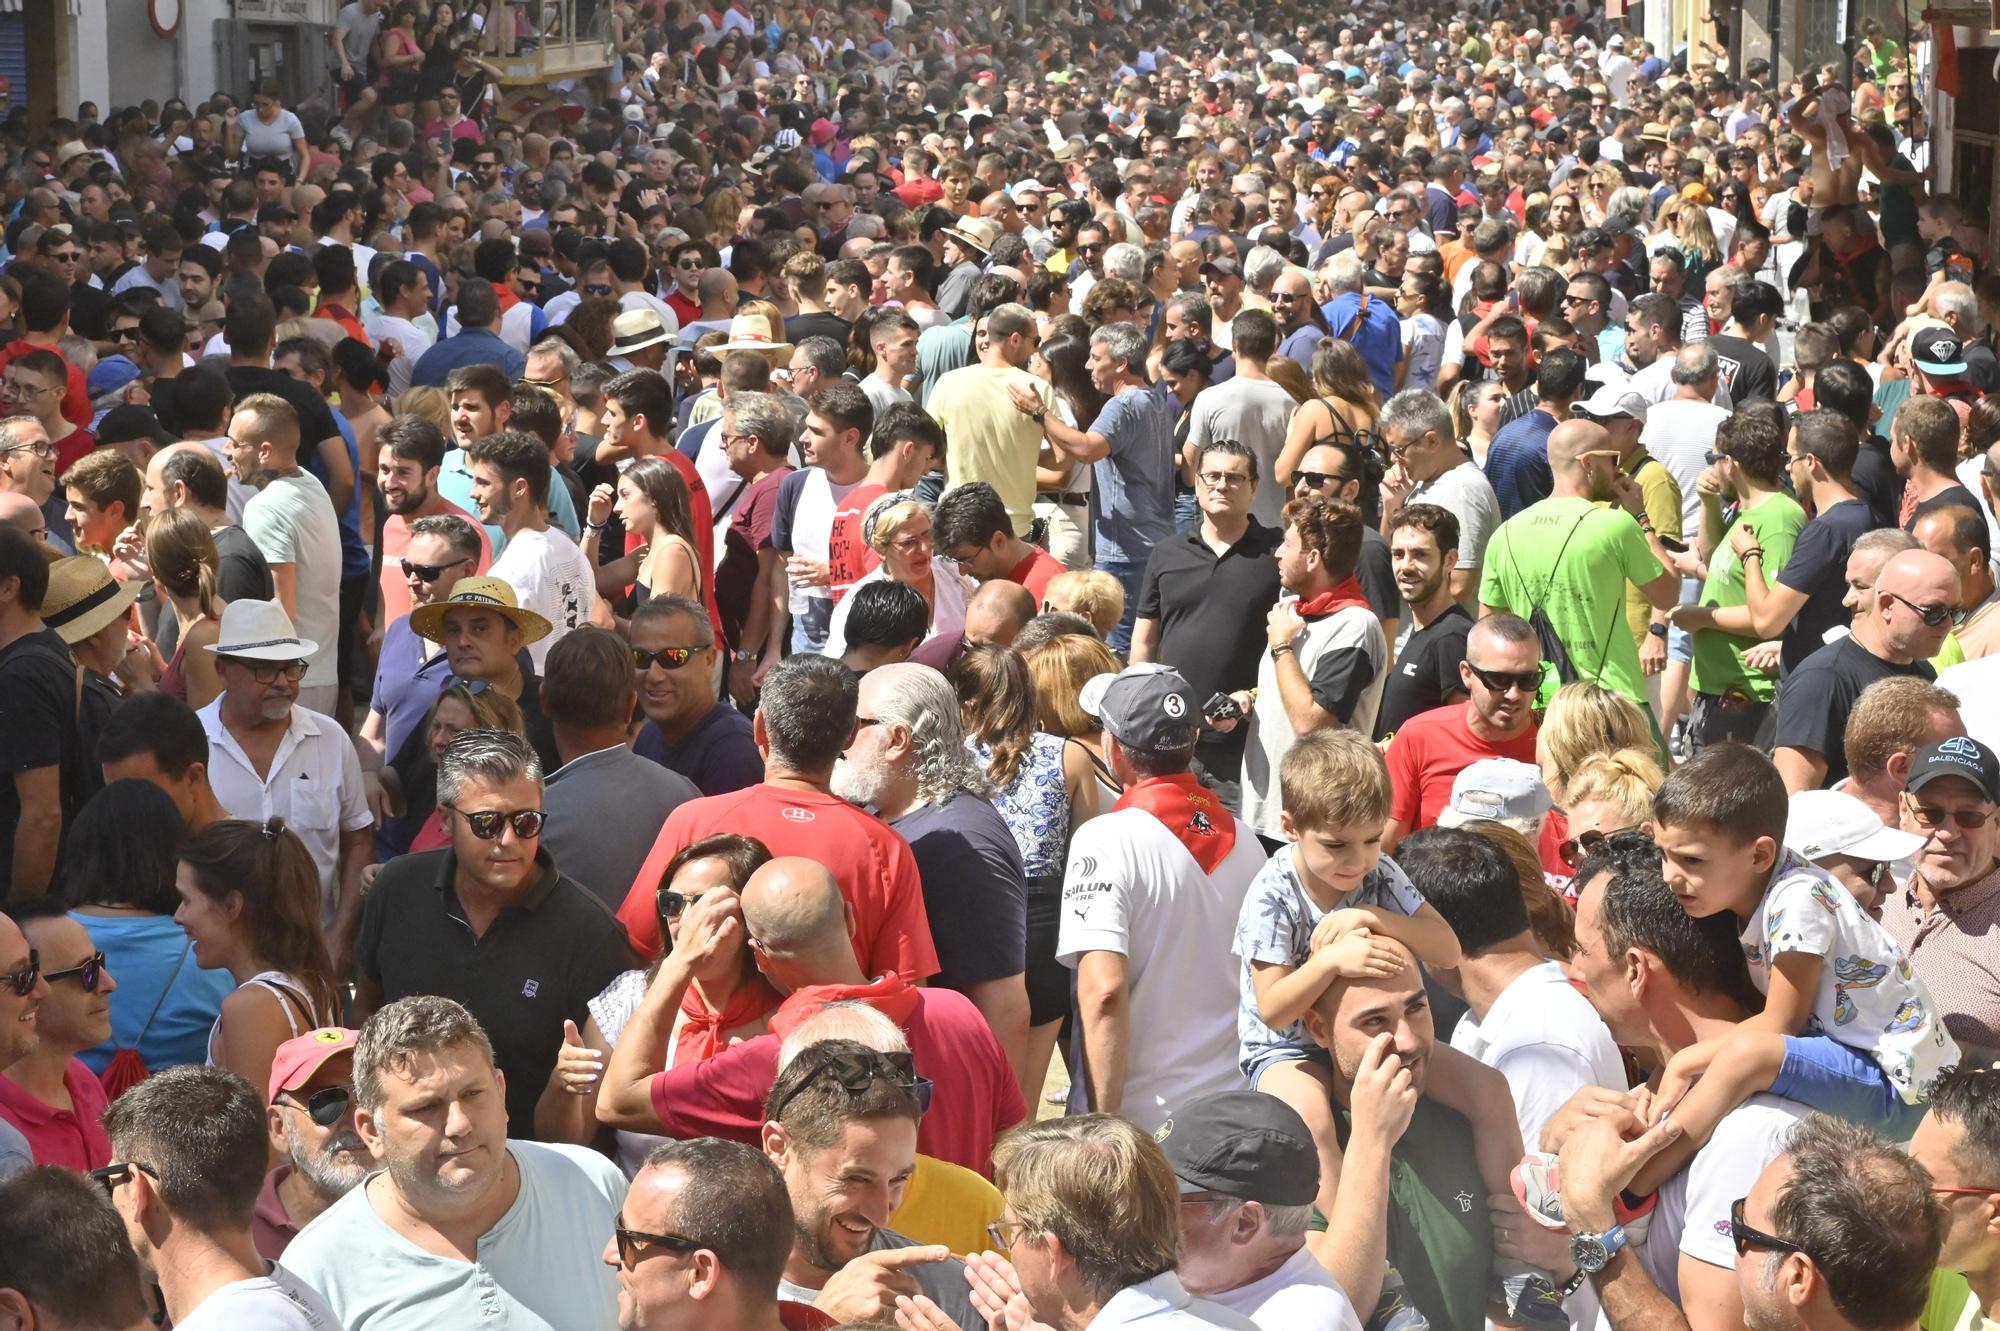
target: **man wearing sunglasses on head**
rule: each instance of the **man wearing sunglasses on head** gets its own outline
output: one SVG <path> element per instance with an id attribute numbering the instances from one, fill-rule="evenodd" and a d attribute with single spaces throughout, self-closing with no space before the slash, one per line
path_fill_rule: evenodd
<path id="1" fill-rule="evenodd" d="M 319 1028 L 283 1042 L 276 1050 L 269 1082 L 266 1124 L 271 1150 L 278 1163 L 265 1177 L 253 1217 L 252 1236 L 259 1254 L 276 1262 L 300 1230 L 359 1184 L 376 1166 L 354 1125 L 353 1050 L 359 1032 L 342 1028 Z"/>
<path id="2" fill-rule="evenodd" d="M 2000 1052 L 2000 969 L 1995 966 L 1990 942 L 2000 917 L 2000 826 L 1993 820 L 2000 800 L 2000 757 L 1988 743 L 1961 735 L 1930 745 L 1913 757 L 1900 804 L 1900 828 L 1926 840 L 1911 858 L 1912 875 L 1902 885 L 1888 885 L 1880 901 L 1881 921 L 1936 997 L 1948 1030 L 1972 1051 L 1967 1062 L 1982 1062 Z"/>
<path id="3" fill-rule="evenodd" d="M 413 994 L 438 994 L 464 1004 L 491 1036 L 505 1080 L 508 1114 L 516 1136 L 533 1137 L 534 1106 L 554 1067 L 567 1019 L 580 1027 L 589 1019 L 588 1003 L 632 963 L 622 930 L 587 890 L 563 873 L 543 843 L 543 768 L 526 739 L 505 730 L 468 730 L 453 738 L 438 766 L 435 788 L 449 847 L 400 857 L 385 866 L 370 890 L 355 945 L 356 1012 L 365 1017 L 383 1005 Z"/>
<path id="4" fill-rule="evenodd" d="M 75 1055 L 111 1039 L 110 994 L 117 988 L 90 936 L 56 898 L 42 897 L 13 906 L 7 911 L 39 958 L 47 993 L 35 1015 L 38 1043 L 32 1052 L 0 1070 L 0 1120 L 11 1124 L 27 1138 L 37 1163 L 85 1171 L 105 1164 L 111 1157 L 110 1143 L 100 1124 L 107 1098 L 95 1075 Z"/>

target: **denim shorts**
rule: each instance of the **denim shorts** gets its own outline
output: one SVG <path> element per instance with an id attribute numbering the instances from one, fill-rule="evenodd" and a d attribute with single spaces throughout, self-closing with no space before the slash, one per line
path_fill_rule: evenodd
<path id="1" fill-rule="evenodd" d="M 1286 1045 L 1273 1045 L 1260 1050 L 1250 1056 L 1242 1065 L 1251 1089 L 1256 1090 L 1263 1075 L 1272 1067 L 1283 1063 L 1304 1061 L 1318 1064 L 1329 1069 L 1333 1067 L 1330 1051 L 1315 1045 L 1308 1050 Z"/>
<path id="2" fill-rule="evenodd" d="M 1908 1104 L 1888 1080 L 1880 1065 L 1868 1054 L 1824 1036 L 1785 1036 L 1785 1052 L 1781 1068 L 1771 1087 L 1772 1093 L 1837 1117 L 1870 1127 L 1899 1142 L 1908 1140 L 1926 1111 L 1925 1104 Z"/>
<path id="3" fill-rule="evenodd" d="M 1691 634 L 1687 630 L 1674 626 L 1669 626 L 1667 643 L 1669 660 L 1684 663 L 1691 663 L 1693 658 Z M 1696 604 L 1700 596 L 1703 580 L 1684 578 L 1681 583 L 1679 605 L 1690 606 Z"/>

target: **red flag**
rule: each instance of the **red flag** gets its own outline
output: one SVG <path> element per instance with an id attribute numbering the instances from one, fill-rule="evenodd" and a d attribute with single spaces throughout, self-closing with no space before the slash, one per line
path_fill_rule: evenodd
<path id="1" fill-rule="evenodd" d="M 1955 36 L 1955 28 L 1947 23 L 1932 24 L 1933 37 L 1935 48 L 1935 68 L 1934 83 L 1937 90 L 1947 93 L 1955 97 L 1961 95 L 1962 85 Z"/>

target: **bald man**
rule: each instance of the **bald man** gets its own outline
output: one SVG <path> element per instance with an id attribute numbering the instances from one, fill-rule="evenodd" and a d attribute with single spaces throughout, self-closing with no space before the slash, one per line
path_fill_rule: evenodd
<path id="1" fill-rule="evenodd" d="M 1011 646 L 1020 631 L 1038 611 L 1032 593 L 1020 584 L 1001 578 L 983 582 L 968 603 L 966 612 L 965 637 L 973 645 Z"/>
<path id="2" fill-rule="evenodd" d="M 683 916 L 677 936 L 612 1053 L 598 1099 L 598 1119 L 607 1125 L 682 1139 L 709 1135 L 755 1144 L 763 1133 L 765 1096 L 777 1075 L 780 1040 L 828 1002 L 859 1002 L 880 1011 L 905 1031 L 918 1073 L 938 1088 L 918 1133 L 921 1152 L 988 1175 L 993 1138 L 1027 1116 L 1015 1076 L 979 1009 L 960 993 L 940 988 L 915 989 L 895 973 L 871 981 L 863 972 L 851 943 L 852 914 L 837 882 L 818 861 L 779 856 L 756 870 L 739 895 L 727 889 L 710 890 Z M 759 969 L 786 1001 L 769 1017 L 770 1034 L 743 1041 L 704 1061 L 680 1060 L 664 1071 L 674 1020 L 695 972 L 720 949 L 737 948 L 746 937 Z"/>
<path id="3" fill-rule="evenodd" d="M 1653 608 L 1664 611 L 1678 602 L 1679 578 L 1645 511 L 1643 491 L 1619 469 L 1619 453 L 1609 434 L 1594 422 L 1575 418 L 1556 425 L 1546 442 L 1553 483 L 1550 497 L 1532 504 L 1501 525 L 1486 553 L 1480 595 L 1483 615 L 1506 610 L 1532 621 L 1537 610 L 1545 614 L 1569 658 L 1572 678 L 1592 680 L 1645 708 L 1648 702 L 1635 639 L 1624 614 L 1626 585 L 1636 586 Z"/>
<path id="4" fill-rule="evenodd" d="M 39 543 L 47 542 L 48 530 L 46 519 L 41 508 L 25 495 L 12 492 L 0 492 L 0 526 L 12 526 L 24 531 Z"/>
<path id="5" fill-rule="evenodd" d="M 1883 566 L 1867 599 L 1869 613 L 1856 619 L 1852 632 L 1813 653 L 1790 675 L 1780 689 L 1774 758 L 1789 793 L 1835 785 L 1849 774 L 1841 737 L 1849 710 L 1861 693 L 1875 681 L 1899 674 L 1935 680 L 1929 660 L 1940 651 L 1961 602 L 1961 578 L 1948 559 L 1919 548 L 1894 555 Z"/>

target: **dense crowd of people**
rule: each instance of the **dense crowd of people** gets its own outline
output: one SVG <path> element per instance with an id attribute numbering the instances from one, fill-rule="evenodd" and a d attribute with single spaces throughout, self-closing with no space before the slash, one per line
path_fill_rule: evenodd
<path id="1" fill-rule="evenodd" d="M 1919 32 L 1865 23 L 1839 59 L 1791 81 L 1716 44 L 1663 52 L 1598 13 L 1099 3 L 1018 23 L 999 10 L 617 0 L 568 8 L 347 0 L 330 35 L 333 82 L 289 107 L 282 84 L 0 129 L 0 1322 L 79 1331 L 461 1327 L 1010 1330 L 1159 1326 L 1304 1331 L 1982 1329 L 2000 1313 L 2000 678 L 2000 290 L 1975 213 L 1932 188 Z M 520 57 L 601 40 L 604 68 L 520 95 Z"/>

